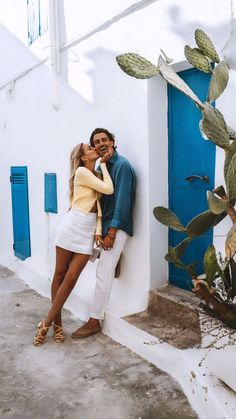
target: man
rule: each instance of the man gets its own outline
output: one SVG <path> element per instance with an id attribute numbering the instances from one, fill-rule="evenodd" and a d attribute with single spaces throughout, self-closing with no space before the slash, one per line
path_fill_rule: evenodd
<path id="1" fill-rule="evenodd" d="M 114 194 L 110 195 L 103 195 L 101 200 L 102 212 L 102 239 L 101 244 L 102 248 L 97 267 L 97 279 L 91 317 L 84 325 L 72 333 L 71 337 L 75 339 L 83 338 L 101 332 L 100 320 L 103 320 L 106 308 L 110 295 L 112 285 L 115 274 L 115 269 L 128 237 L 133 235 L 133 221 L 132 214 L 135 197 L 135 174 L 131 165 L 127 159 L 117 153 L 115 145 L 115 137 L 107 129 L 97 128 L 92 133 L 90 139 L 90 144 L 97 150 L 101 157 L 111 149 L 111 157 L 107 163 L 108 170 L 113 182 L 114 188 Z"/>

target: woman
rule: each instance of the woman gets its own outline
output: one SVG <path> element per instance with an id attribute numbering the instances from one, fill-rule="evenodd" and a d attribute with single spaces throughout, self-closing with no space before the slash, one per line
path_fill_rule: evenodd
<path id="1" fill-rule="evenodd" d="M 51 289 L 52 305 L 45 319 L 39 323 L 37 333 L 34 339 L 34 345 L 38 346 L 44 343 L 49 327 L 53 322 L 54 332 L 53 338 L 55 342 L 60 343 L 65 339 L 62 327 L 61 310 L 64 304 L 74 287 L 80 274 L 86 265 L 93 251 L 94 239 L 94 235 L 97 245 L 101 238 L 101 208 L 99 198 L 99 193 L 108 194 L 113 194 L 113 185 L 105 163 L 111 156 L 111 150 L 101 158 L 100 165 L 103 177 L 103 180 L 98 178 L 98 172 L 95 171 L 95 165 L 96 161 L 100 156 L 91 145 L 81 143 L 73 149 L 70 157 L 71 165 L 71 174 L 69 183 L 71 207 L 65 216 L 58 230 L 55 243 L 56 247 L 56 266 Z"/>

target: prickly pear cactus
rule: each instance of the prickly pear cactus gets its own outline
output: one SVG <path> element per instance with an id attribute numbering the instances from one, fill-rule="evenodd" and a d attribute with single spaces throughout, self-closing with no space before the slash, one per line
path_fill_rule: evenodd
<path id="1" fill-rule="evenodd" d="M 205 104 L 203 114 L 204 116 L 202 122 L 202 128 L 207 138 L 211 139 L 215 144 L 224 149 L 228 149 L 230 146 L 230 142 L 226 123 L 223 116 L 220 111 L 219 111 L 208 104 Z"/>
<path id="2" fill-rule="evenodd" d="M 195 67 L 201 71 L 202 71 L 206 73 L 210 73 L 212 72 L 212 68 L 208 58 L 197 48 L 191 48 L 190 46 L 186 45 L 184 50 L 185 56 L 190 63 Z"/>
<path id="3" fill-rule="evenodd" d="M 206 251 L 204 257 L 203 261 L 204 265 L 204 271 L 206 275 L 206 280 L 208 284 L 209 287 L 211 287 L 215 278 L 215 275 L 217 271 L 218 266 L 215 248 L 214 247 L 213 245 L 210 245 Z"/>
<path id="4" fill-rule="evenodd" d="M 231 160 L 228 168 L 227 175 L 226 183 L 227 191 L 229 199 L 230 202 L 235 203 L 236 199 L 236 154 L 234 154 Z"/>
<path id="5" fill-rule="evenodd" d="M 210 211 L 214 214 L 217 215 L 221 214 L 226 211 L 229 206 L 229 200 L 216 197 L 214 193 L 210 191 L 207 191 L 207 198 Z"/>
<path id="6" fill-rule="evenodd" d="M 234 224 L 230 230 L 227 236 L 225 244 L 225 251 L 227 259 L 229 259 L 235 255 L 236 251 L 236 224 Z"/>
<path id="7" fill-rule="evenodd" d="M 212 212 L 208 210 L 193 218 L 188 224 L 186 228 L 187 230 L 187 234 L 191 237 L 197 237 L 202 235 L 212 227 L 217 224 L 217 219 L 219 216 L 212 213 Z"/>
<path id="8" fill-rule="evenodd" d="M 175 87 L 191 99 L 202 112 L 202 118 L 199 124 L 200 130 L 204 139 L 211 141 L 217 146 L 224 150 L 225 155 L 224 168 L 224 176 L 226 187 L 222 186 L 217 187 L 212 191 L 207 191 L 207 200 L 209 209 L 193 218 L 185 227 L 176 215 L 170 209 L 159 206 L 153 209 L 154 215 L 158 221 L 172 229 L 185 235 L 184 239 L 175 247 L 170 247 L 165 257 L 167 261 L 172 263 L 179 268 L 185 270 L 192 278 L 195 292 L 209 303 L 213 306 L 214 310 L 226 319 L 232 319 L 232 306 L 227 312 L 226 308 L 230 300 L 232 302 L 236 295 L 236 263 L 233 258 L 236 253 L 236 212 L 235 208 L 236 200 L 236 132 L 228 126 L 222 113 L 215 107 L 215 102 L 226 89 L 229 77 L 229 68 L 227 62 L 221 61 L 211 40 L 207 34 L 200 29 L 196 29 L 195 36 L 197 47 L 192 48 L 186 44 L 185 51 L 186 59 L 195 67 L 205 73 L 211 73 L 211 79 L 209 84 L 208 95 L 204 104 L 184 81 L 179 76 L 169 64 L 170 61 L 166 55 L 159 57 L 158 67 L 136 54 L 124 54 L 116 58 L 122 70 L 133 77 L 140 78 L 148 78 L 159 74 L 170 84 Z M 191 261 L 189 265 L 184 264 L 181 259 L 190 242 L 221 222 L 228 215 L 234 225 L 229 232 L 225 244 L 225 251 L 226 259 L 218 261 L 216 251 L 213 245 L 209 246 L 204 257 L 204 263 L 205 279 L 198 280 L 195 273 L 195 263 Z M 205 280 L 206 286 L 201 294 L 201 287 Z M 236 326 L 236 307 L 233 316 Z M 218 308 L 223 300 L 222 311 Z M 223 287 L 225 295 L 220 294 Z M 207 291 L 211 297 L 206 299 Z M 219 287 L 217 281 L 222 281 Z"/>
<path id="9" fill-rule="evenodd" d="M 172 247 L 169 247 L 168 252 L 165 256 L 165 260 L 172 263 L 178 268 L 183 270 L 187 272 L 190 276 L 195 277 L 196 277 L 196 273 L 195 272 L 196 268 L 196 264 L 195 263 L 191 263 L 187 265 L 182 262 L 179 258 L 178 254 L 177 253 L 177 249 Z"/>
<path id="10" fill-rule="evenodd" d="M 220 60 L 216 50 L 211 40 L 207 34 L 202 30 L 200 29 L 196 29 L 195 34 L 195 39 L 198 47 L 201 51 L 204 54 L 212 60 L 213 62 L 218 63 L 220 62 Z"/>
<path id="11" fill-rule="evenodd" d="M 219 63 L 219 64 L 214 70 L 210 83 L 208 94 L 208 100 L 210 101 L 214 101 L 222 94 L 226 87 L 228 83 L 229 75 L 229 71 L 228 64 L 223 61 Z"/>
<path id="12" fill-rule="evenodd" d="M 161 206 L 159 207 L 155 207 L 153 211 L 155 217 L 158 221 L 167 226 L 177 231 L 183 231 L 187 230 L 185 228 L 180 221 L 173 212 L 166 208 Z"/>
<path id="13" fill-rule="evenodd" d="M 154 76 L 159 73 L 159 71 L 158 67 L 139 55 L 134 53 L 127 53 L 117 56 L 116 59 L 118 64 L 123 71 L 129 75 L 138 79 L 146 79 Z"/>
<path id="14" fill-rule="evenodd" d="M 194 101 L 197 106 L 201 109 L 205 108 L 203 104 L 200 100 L 189 87 L 184 81 L 183 79 L 178 76 L 171 66 L 170 66 L 165 62 L 161 56 L 159 56 L 158 64 L 159 66 L 160 73 L 162 76 L 167 82 L 175 87 L 183 93 Z"/>

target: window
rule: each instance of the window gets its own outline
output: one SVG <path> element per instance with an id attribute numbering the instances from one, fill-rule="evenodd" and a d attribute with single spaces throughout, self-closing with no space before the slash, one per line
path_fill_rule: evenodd
<path id="1" fill-rule="evenodd" d="M 35 40 L 48 31 L 48 0 L 27 0 L 28 25 L 28 44 L 31 45 Z"/>

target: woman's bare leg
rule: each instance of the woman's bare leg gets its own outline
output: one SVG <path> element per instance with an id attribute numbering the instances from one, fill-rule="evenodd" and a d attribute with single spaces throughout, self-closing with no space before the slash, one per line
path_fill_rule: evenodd
<path id="1" fill-rule="evenodd" d="M 51 286 L 51 296 L 52 304 L 60 286 L 64 279 L 66 273 L 69 267 L 70 262 L 73 256 L 73 252 L 67 250 L 56 246 L 56 263 L 55 270 Z M 61 326 L 62 324 L 61 315 L 61 311 L 60 313 L 59 311 L 58 316 L 56 316 L 54 320 L 54 324 Z"/>
<path id="2" fill-rule="evenodd" d="M 74 287 L 80 274 L 86 265 L 89 259 L 90 255 L 78 254 L 74 253 L 70 262 L 69 267 L 64 277 L 64 279 L 59 288 L 58 288 L 51 307 L 45 320 L 44 321 L 44 326 L 50 326 L 53 321 L 55 322 L 55 318 L 57 318 L 64 304 Z"/>

